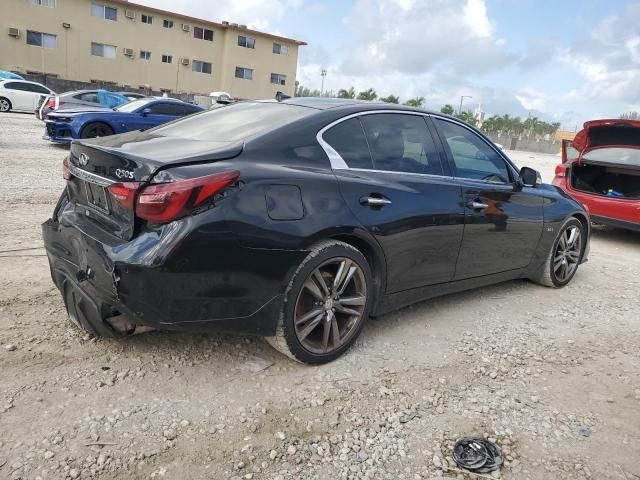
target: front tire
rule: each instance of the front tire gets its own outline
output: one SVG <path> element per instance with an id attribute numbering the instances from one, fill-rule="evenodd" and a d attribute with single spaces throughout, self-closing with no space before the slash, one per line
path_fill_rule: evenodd
<path id="1" fill-rule="evenodd" d="M 12 109 L 12 105 L 10 101 L 6 98 L 2 97 L 0 97 L 0 112 L 5 113 L 9 113 Z"/>
<path id="2" fill-rule="evenodd" d="M 114 134 L 113 129 L 109 125 L 99 122 L 90 123 L 84 127 L 81 133 L 81 138 L 84 139 L 109 136 Z"/>
<path id="3" fill-rule="evenodd" d="M 554 242 L 547 258 L 539 273 L 535 276 L 531 278 L 531 280 L 542 285 L 553 288 L 561 288 L 567 285 L 574 277 L 582 260 L 583 255 L 586 242 L 586 234 L 584 226 L 578 219 L 572 217 L 563 224 Z"/>
<path id="4" fill-rule="evenodd" d="M 314 247 L 295 272 L 286 290 L 275 336 L 266 338 L 267 342 L 280 352 L 299 362 L 311 364 L 322 364 L 332 361 L 344 353 L 353 343 L 358 336 L 368 316 L 374 293 L 370 266 L 362 253 L 350 245 L 339 241 L 326 241 Z"/>

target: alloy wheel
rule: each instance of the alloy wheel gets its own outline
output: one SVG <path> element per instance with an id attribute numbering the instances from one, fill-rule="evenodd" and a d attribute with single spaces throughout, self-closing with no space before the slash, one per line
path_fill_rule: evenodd
<path id="1" fill-rule="evenodd" d="M 98 137 L 109 136 L 110 132 L 105 127 L 101 126 L 93 126 L 88 129 L 85 136 L 87 138 L 94 138 Z"/>
<path id="2" fill-rule="evenodd" d="M 8 112 L 10 109 L 10 105 L 8 101 L 4 99 L 0 99 L 0 112 Z"/>
<path id="3" fill-rule="evenodd" d="M 304 282 L 297 299 L 294 311 L 294 325 L 297 338 L 305 349 L 313 353 L 330 353 L 349 341 L 362 319 L 367 299 L 367 286 L 364 273 L 359 265 L 349 258 L 339 257 L 328 260 L 315 269 Z"/>
<path id="4" fill-rule="evenodd" d="M 571 225 L 565 230 L 561 234 L 554 253 L 553 264 L 553 271 L 558 281 L 562 283 L 567 282 L 575 272 L 579 263 L 582 246 L 582 241 L 580 229 L 576 226 Z"/>

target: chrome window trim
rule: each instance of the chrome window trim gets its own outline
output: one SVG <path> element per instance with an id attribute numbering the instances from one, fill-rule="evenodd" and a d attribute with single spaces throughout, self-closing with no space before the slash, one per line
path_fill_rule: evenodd
<path id="1" fill-rule="evenodd" d="M 69 162 L 69 169 L 71 174 L 80 179 L 103 187 L 107 187 L 118 182 L 95 174 L 79 168 L 73 164 Z"/>

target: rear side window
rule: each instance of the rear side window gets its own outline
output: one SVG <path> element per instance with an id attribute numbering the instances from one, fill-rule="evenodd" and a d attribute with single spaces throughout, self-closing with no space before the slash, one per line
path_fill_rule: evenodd
<path id="1" fill-rule="evenodd" d="M 197 140 L 219 142 L 233 142 L 245 139 L 283 126 L 312 114 L 317 110 L 299 106 L 273 102 L 242 102 L 196 115 L 187 117 L 179 121 L 150 130 L 156 135 L 176 137 Z"/>
<path id="2" fill-rule="evenodd" d="M 329 129 L 323 134 L 323 138 L 342 158 L 350 168 L 367 169 L 373 169 L 373 163 L 363 128 L 358 118 L 351 118 Z"/>
<path id="3" fill-rule="evenodd" d="M 165 115 L 180 116 L 184 115 L 184 108 L 181 104 L 163 103 L 157 103 L 147 108 L 150 108 L 152 114 Z"/>
<path id="4" fill-rule="evenodd" d="M 77 95 L 73 97 L 79 100 L 94 103 L 99 103 L 98 97 L 96 92 L 87 92 L 89 93 L 84 93 Z"/>
<path id="5" fill-rule="evenodd" d="M 439 131 L 443 138 L 444 147 L 448 150 L 454 162 L 457 177 L 500 183 L 508 183 L 510 179 L 508 168 L 505 162 L 497 152 L 492 148 L 479 136 L 470 130 L 454 123 L 436 118 L 435 121 Z"/>
<path id="6" fill-rule="evenodd" d="M 361 116 L 361 118 L 373 159 L 374 169 L 388 171 L 424 174 L 443 175 L 443 168 L 433 140 L 423 117 L 415 115 L 403 114 L 375 114 Z"/>

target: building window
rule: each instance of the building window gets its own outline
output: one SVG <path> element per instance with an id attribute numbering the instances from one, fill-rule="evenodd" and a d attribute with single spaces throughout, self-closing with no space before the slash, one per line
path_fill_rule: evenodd
<path id="1" fill-rule="evenodd" d="M 171 64 L 172 62 L 173 57 L 170 55 L 162 55 L 162 63 L 166 63 Z"/>
<path id="2" fill-rule="evenodd" d="M 151 58 L 151 52 L 147 51 L 140 51 L 140 59 L 149 61 Z"/>
<path id="3" fill-rule="evenodd" d="M 252 80 L 253 69 L 246 68 L 240 67 L 236 67 L 235 70 L 235 77 L 248 80 Z"/>
<path id="4" fill-rule="evenodd" d="M 57 37 L 56 35 L 38 32 L 27 30 L 26 40 L 27 44 L 40 47 L 54 49 L 52 48 L 56 48 L 57 41 Z"/>
<path id="5" fill-rule="evenodd" d="M 142 23 L 151 25 L 153 21 L 153 16 L 142 14 L 141 17 L 141 21 Z"/>
<path id="6" fill-rule="evenodd" d="M 175 23 L 171 20 L 169 20 L 165 19 L 164 21 L 163 19 L 163 27 L 166 28 L 173 28 L 174 24 Z"/>
<path id="7" fill-rule="evenodd" d="M 192 65 L 192 71 L 200 73 L 212 74 L 212 65 L 211 63 L 198 60 L 193 60 Z"/>
<path id="8" fill-rule="evenodd" d="M 204 29 L 200 27 L 194 27 L 193 34 L 194 34 L 194 38 L 203 40 L 212 41 L 213 41 L 213 38 L 214 34 L 213 30 L 205 29 Z"/>
<path id="9" fill-rule="evenodd" d="M 117 46 L 108 45 L 92 42 L 91 45 L 91 54 L 94 56 L 98 56 L 106 58 L 116 58 Z"/>
<path id="10" fill-rule="evenodd" d="M 237 45 L 243 47 L 248 48 L 255 49 L 255 42 L 256 42 L 255 38 L 248 37 L 239 35 Z"/>
<path id="11" fill-rule="evenodd" d="M 272 52 L 275 54 L 284 55 L 288 55 L 289 51 L 289 47 L 287 45 L 283 45 L 278 43 L 273 43 L 273 48 Z"/>
<path id="12" fill-rule="evenodd" d="M 108 20 L 117 21 L 117 9 L 100 4 L 92 3 L 91 8 L 91 12 L 92 16 L 103 18 Z"/>
<path id="13" fill-rule="evenodd" d="M 271 82 L 272 84 L 281 85 L 285 85 L 286 83 L 286 75 L 274 73 L 271 73 Z"/>
<path id="14" fill-rule="evenodd" d="M 56 6 L 56 0 L 27 0 L 30 4 L 47 7 L 51 8 L 55 8 Z"/>

